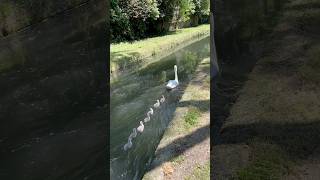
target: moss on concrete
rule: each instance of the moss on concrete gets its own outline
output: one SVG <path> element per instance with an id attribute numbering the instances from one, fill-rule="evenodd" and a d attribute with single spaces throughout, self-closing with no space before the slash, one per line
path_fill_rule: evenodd
<path id="1" fill-rule="evenodd" d="M 0 37 L 4 37 L 16 32 L 24 28 L 34 24 L 38 23 L 47 18 L 52 17 L 66 10 L 70 9 L 75 8 L 81 4 L 87 2 L 87 0 L 53 0 L 49 1 L 27 0 L 4 0 L 0 5 Z"/>

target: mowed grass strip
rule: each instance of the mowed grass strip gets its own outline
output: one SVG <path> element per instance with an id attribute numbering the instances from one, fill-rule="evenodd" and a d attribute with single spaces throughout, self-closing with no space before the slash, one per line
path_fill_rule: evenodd
<path id="1" fill-rule="evenodd" d="M 142 60 L 146 58 L 158 56 L 172 52 L 179 46 L 200 38 L 209 36 L 210 32 L 210 24 L 206 24 L 194 27 L 179 29 L 166 35 L 162 36 L 154 37 L 132 42 L 124 42 L 115 44 L 111 44 L 110 53 L 111 51 L 111 69 L 115 71 L 115 68 L 121 68 L 124 64 L 128 66 L 133 63 L 141 63 Z"/>
<path id="2" fill-rule="evenodd" d="M 157 37 L 149 38 L 143 40 L 131 42 L 127 42 L 114 44 L 111 44 L 111 54 L 114 55 L 118 54 L 120 55 L 127 56 L 133 54 L 131 53 L 136 53 L 140 55 L 141 56 L 149 56 L 157 53 L 162 51 L 164 49 L 169 49 L 176 44 L 179 44 L 186 41 L 198 36 L 207 35 L 210 33 L 210 25 L 208 24 L 204 24 L 206 25 L 202 25 L 195 27 L 179 29 L 177 31 L 170 33 L 167 35 Z M 115 59 L 117 59 L 117 56 L 114 56 Z"/>

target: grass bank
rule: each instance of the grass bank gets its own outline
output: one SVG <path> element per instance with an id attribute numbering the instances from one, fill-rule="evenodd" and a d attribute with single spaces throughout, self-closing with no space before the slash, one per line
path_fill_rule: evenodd
<path id="1" fill-rule="evenodd" d="M 205 58 L 199 65 L 191 81 L 187 84 L 176 110 L 174 116 L 164 134 L 159 144 L 155 153 L 155 157 L 149 170 L 145 175 L 143 179 L 146 180 L 162 180 L 167 178 L 176 179 L 192 179 L 196 178 L 201 179 L 210 179 L 210 168 L 209 164 L 210 156 L 210 58 Z"/>
<path id="2" fill-rule="evenodd" d="M 115 44 L 111 44 L 111 57 L 110 68 L 112 77 L 116 77 L 126 70 L 130 70 L 138 68 L 149 63 L 153 62 L 162 57 L 171 53 L 180 48 L 192 43 L 193 42 L 203 38 L 209 36 L 210 32 L 210 25 L 206 24 L 195 27 L 180 29 L 167 35 L 156 37 L 146 39 L 130 43 L 128 42 Z"/>
<path id="3" fill-rule="evenodd" d="M 185 180 L 206 180 L 210 179 L 210 163 L 209 161 L 204 165 L 198 165 L 193 169 L 192 174 L 185 178 Z"/>
<path id="4" fill-rule="evenodd" d="M 265 46 L 266 51 L 263 56 L 258 62 L 245 85 L 241 91 L 238 99 L 231 109 L 230 115 L 221 132 L 225 149 L 235 144 L 248 146 L 248 160 L 242 160 L 240 156 L 235 160 L 241 162 L 246 161 L 245 167 L 234 168 L 233 178 L 250 180 L 257 179 L 295 179 L 294 176 L 304 179 L 310 179 L 318 172 L 309 167 L 314 167 L 314 162 L 320 162 L 309 157 L 320 157 L 315 155 L 320 147 L 320 78 L 319 74 L 320 70 L 320 36 L 319 32 L 320 26 L 320 2 L 313 0 L 305 1 L 297 0 L 293 0 L 286 5 L 282 16 Z M 229 161 L 227 155 L 225 155 L 225 162 Z M 316 165 L 319 167 L 320 163 Z"/>

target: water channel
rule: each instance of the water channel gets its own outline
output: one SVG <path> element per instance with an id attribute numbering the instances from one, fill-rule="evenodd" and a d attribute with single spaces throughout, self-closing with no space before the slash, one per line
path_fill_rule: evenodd
<path id="1" fill-rule="evenodd" d="M 122 77 L 112 84 L 110 90 L 111 95 L 110 102 L 111 107 L 110 111 L 111 119 L 110 137 L 111 135 L 110 148 L 110 171 L 111 179 L 141 179 L 145 171 L 150 164 L 157 146 L 168 124 L 172 118 L 174 111 L 187 83 L 190 79 L 198 64 L 201 60 L 210 56 L 209 45 L 210 39 L 207 37 L 183 48 L 137 71 Z M 154 111 L 150 121 L 144 124 L 144 131 L 136 136 L 132 141 L 132 147 L 126 151 L 123 148 L 133 128 L 137 128 L 140 120 L 142 122 L 151 107 Z M 178 75 L 180 84 L 178 88 L 170 91 L 166 90 L 165 86 L 168 80 L 174 79 L 174 65 L 178 65 Z M 163 95 L 165 98 L 165 102 L 161 104 L 159 108 L 154 108 L 153 105 Z"/>

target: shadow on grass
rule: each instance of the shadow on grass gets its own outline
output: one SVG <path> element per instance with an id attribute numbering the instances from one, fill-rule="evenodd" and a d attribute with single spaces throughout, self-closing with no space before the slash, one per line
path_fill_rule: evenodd
<path id="1" fill-rule="evenodd" d="M 195 100 L 185 101 L 181 101 L 178 106 L 179 107 L 191 107 L 189 106 L 197 107 L 200 111 L 205 112 L 210 110 L 210 101 L 209 99 L 207 100 Z"/>
<path id="2" fill-rule="evenodd" d="M 154 161 L 155 163 L 147 170 L 150 171 L 155 168 L 159 166 L 160 166 L 164 163 L 173 159 L 184 153 L 185 151 L 194 146 L 201 143 L 202 142 L 207 139 L 210 135 L 210 125 L 208 125 L 196 130 L 196 131 L 185 136 L 177 139 L 168 145 L 162 148 L 157 151 L 157 154 L 170 154 L 170 156 L 166 156 L 165 158 L 159 159 L 155 159 Z"/>
<path id="3" fill-rule="evenodd" d="M 264 139 L 277 145 L 282 149 L 289 155 L 292 160 L 296 160 L 303 159 L 307 158 L 316 148 L 320 146 L 320 119 L 319 121 L 311 123 L 274 124 L 266 123 L 258 123 L 246 125 L 237 125 L 224 128 L 221 132 L 221 141 L 216 145 L 225 144 L 230 144 L 247 143 L 256 138 L 260 139 Z"/>

